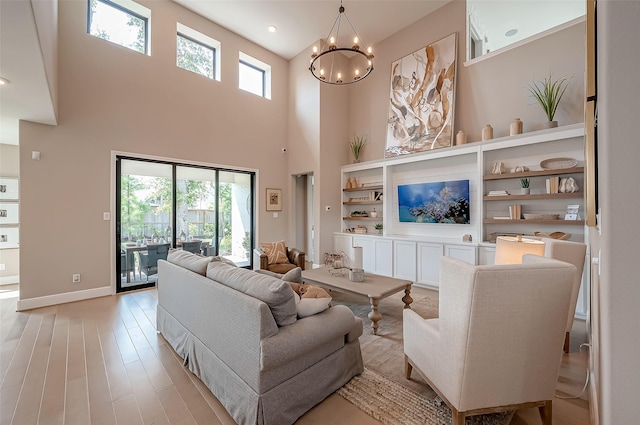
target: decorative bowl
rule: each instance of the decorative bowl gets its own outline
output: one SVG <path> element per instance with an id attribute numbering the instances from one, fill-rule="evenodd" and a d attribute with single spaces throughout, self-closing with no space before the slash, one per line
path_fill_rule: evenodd
<path id="1" fill-rule="evenodd" d="M 563 169 L 575 167 L 577 164 L 577 160 L 573 158 L 562 157 L 560 158 L 553 158 L 544 160 L 540 162 L 540 165 L 543 169 L 548 170 Z"/>

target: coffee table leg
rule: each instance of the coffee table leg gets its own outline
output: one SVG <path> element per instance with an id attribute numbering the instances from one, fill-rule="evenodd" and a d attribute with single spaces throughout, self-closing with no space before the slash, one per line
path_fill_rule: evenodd
<path id="1" fill-rule="evenodd" d="M 379 300 L 375 298 L 370 298 L 370 302 L 372 310 L 368 315 L 369 319 L 372 321 L 372 325 L 373 335 L 377 335 L 378 326 L 378 322 L 382 317 L 381 313 L 378 310 L 378 308 Z"/>
<path id="2" fill-rule="evenodd" d="M 411 286 L 412 285 L 407 285 L 407 287 L 405 289 L 405 295 L 402 299 L 402 300 L 405 304 L 404 308 L 406 309 L 410 309 L 411 308 L 410 305 L 413 301 L 412 297 L 410 296 Z"/>

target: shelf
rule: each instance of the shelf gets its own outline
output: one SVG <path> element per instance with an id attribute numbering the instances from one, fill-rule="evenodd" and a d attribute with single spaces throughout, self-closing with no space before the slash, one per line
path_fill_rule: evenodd
<path id="1" fill-rule="evenodd" d="M 368 205 L 381 204 L 384 202 L 382 201 L 345 201 L 344 200 L 343 205 Z"/>
<path id="2" fill-rule="evenodd" d="M 374 218 L 375 217 L 352 217 L 348 216 L 350 217 L 343 217 L 343 220 L 356 220 L 375 221 L 382 221 L 382 217 L 379 216 Z"/>
<path id="3" fill-rule="evenodd" d="M 531 171 L 514 173 L 492 174 L 483 176 L 483 180 L 493 180 L 510 179 L 526 177 L 545 176 L 561 175 L 566 174 L 584 173 L 584 167 L 573 167 L 570 168 L 551 170 Z"/>
<path id="4" fill-rule="evenodd" d="M 342 188 L 343 192 L 358 192 L 365 191 L 378 190 L 382 190 L 384 186 L 380 185 L 375 185 L 377 186 L 368 186 L 353 188 Z"/>
<path id="5" fill-rule="evenodd" d="M 584 220 L 538 220 L 532 219 L 528 220 L 522 219 L 518 220 L 506 219 L 484 219 L 483 222 L 485 224 L 520 224 L 524 225 L 529 224 L 537 224 L 560 225 L 584 225 Z"/>
<path id="6" fill-rule="evenodd" d="M 562 199 L 581 198 L 585 197 L 583 192 L 576 192 L 574 193 L 543 194 L 514 195 L 496 196 L 483 196 L 483 201 L 496 201 L 529 200 L 556 199 Z"/>

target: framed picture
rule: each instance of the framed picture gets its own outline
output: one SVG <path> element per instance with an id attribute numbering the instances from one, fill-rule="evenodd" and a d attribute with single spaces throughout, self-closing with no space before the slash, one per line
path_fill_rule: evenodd
<path id="1" fill-rule="evenodd" d="M 0 178 L 0 200 L 15 200 L 19 199 L 18 184 L 19 180 L 16 178 Z"/>
<path id="2" fill-rule="evenodd" d="M 0 249 L 17 248 L 19 247 L 19 227 L 2 227 L 0 230 Z"/>
<path id="3" fill-rule="evenodd" d="M 457 32 L 446 37 L 392 63 L 391 74 L 385 157 L 392 157 L 421 152 L 438 148 L 452 146 L 456 78 Z"/>
<path id="4" fill-rule="evenodd" d="M 19 203 L 0 203 L 0 224 L 19 224 Z"/>
<path id="5" fill-rule="evenodd" d="M 266 211 L 282 211 L 282 190 L 280 189 L 266 188 Z"/>

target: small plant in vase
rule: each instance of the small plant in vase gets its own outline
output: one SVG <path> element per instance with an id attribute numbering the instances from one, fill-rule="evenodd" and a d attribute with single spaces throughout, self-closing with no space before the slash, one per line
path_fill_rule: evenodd
<path id="1" fill-rule="evenodd" d="M 521 194 L 529 194 L 530 192 L 530 180 L 527 178 L 521 178 L 520 180 L 521 190 Z"/>
<path id="2" fill-rule="evenodd" d="M 571 76 L 566 76 L 556 79 L 550 74 L 549 77 L 541 81 L 534 82 L 532 85 L 528 86 L 528 90 L 535 98 L 543 109 L 546 115 L 548 120 L 545 124 L 545 128 L 550 128 L 557 127 L 557 121 L 554 121 L 554 117 L 561 99 L 563 96 L 568 86 Z"/>
<path id="3" fill-rule="evenodd" d="M 381 223 L 376 223 L 374 226 L 375 230 L 380 234 L 382 234 L 383 228 L 383 224 Z"/>
<path id="4" fill-rule="evenodd" d="M 364 148 L 368 142 L 367 137 L 365 136 L 358 136 L 354 135 L 351 139 L 348 140 L 348 144 L 351 151 L 354 157 L 354 163 L 358 162 Z"/>

